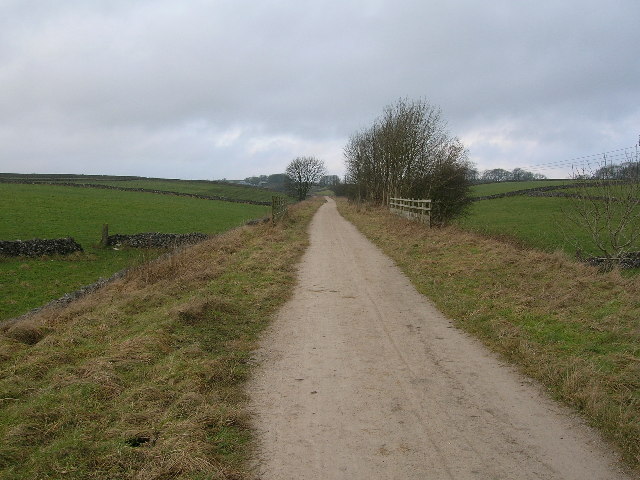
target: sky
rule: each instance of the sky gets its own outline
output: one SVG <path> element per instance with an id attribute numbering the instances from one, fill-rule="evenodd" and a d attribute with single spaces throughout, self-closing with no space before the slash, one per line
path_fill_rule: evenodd
<path id="1" fill-rule="evenodd" d="M 235 179 L 282 172 L 296 156 L 314 156 L 324 161 L 330 174 L 344 175 L 343 149 L 352 134 L 371 125 L 387 106 L 403 98 L 424 100 L 441 109 L 450 135 L 460 138 L 477 170 L 522 168 L 554 178 L 567 177 L 573 168 L 591 168 L 602 160 L 601 152 L 609 152 L 609 162 L 633 155 L 640 136 L 640 2 L 636 0 L 535 0 L 391 0 L 55 0 L 0 0 L 0 172 L 101 174 L 193 179 Z"/>

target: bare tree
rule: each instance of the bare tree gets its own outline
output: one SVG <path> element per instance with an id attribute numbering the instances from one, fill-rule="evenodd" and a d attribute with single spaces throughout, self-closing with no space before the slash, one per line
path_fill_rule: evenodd
<path id="1" fill-rule="evenodd" d="M 577 193 L 569 197 L 568 207 L 563 210 L 564 217 L 590 240 L 588 245 L 577 240 L 575 235 L 570 236 L 579 253 L 585 251 L 595 252 L 601 256 L 601 265 L 606 269 L 610 269 L 626 260 L 631 252 L 635 252 L 639 249 L 640 231 L 640 181 L 638 155 L 637 150 L 634 157 L 630 156 L 624 165 L 625 177 L 620 179 L 620 169 L 607 163 L 605 156 L 603 166 L 593 174 L 588 174 L 584 171 L 573 175 L 577 182 Z"/>
<path id="2" fill-rule="evenodd" d="M 472 167 L 467 157 L 467 151 L 458 139 L 449 137 L 440 110 L 421 100 L 417 101 L 400 100 L 396 104 L 388 106 L 370 128 L 353 134 L 344 149 L 347 171 L 347 182 L 355 186 L 354 193 L 357 198 L 379 204 L 386 204 L 392 196 L 400 196 L 418 198 L 430 198 L 432 202 L 432 220 L 436 224 L 441 224 L 462 213 L 469 204 L 470 173 Z"/>
<path id="3" fill-rule="evenodd" d="M 287 167 L 285 173 L 287 177 L 289 190 L 295 195 L 298 200 L 304 200 L 307 196 L 312 186 L 317 183 L 326 174 L 326 169 L 323 161 L 313 157 L 296 157 Z"/>

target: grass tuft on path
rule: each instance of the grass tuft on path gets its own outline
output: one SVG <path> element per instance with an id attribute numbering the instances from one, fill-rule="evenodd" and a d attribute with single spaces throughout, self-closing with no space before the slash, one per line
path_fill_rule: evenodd
<path id="1" fill-rule="evenodd" d="M 421 293 L 428 297 L 461 328 L 480 338 L 486 345 L 519 366 L 523 372 L 541 381 L 554 396 L 573 406 L 618 446 L 624 459 L 636 468 L 640 465 L 640 291 L 640 278 L 623 278 L 618 272 L 599 274 L 596 269 L 573 261 L 562 252 L 552 253 L 520 247 L 456 228 L 431 229 L 389 214 L 387 209 L 359 207 L 339 199 L 339 210 L 400 266 Z"/>
<path id="2" fill-rule="evenodd" d="M 244 384 L 252 365 L 251 354 L 258 336 L 276 310 L 286 301 L 295 282 L 296 265 L 308 242 L 306 227 L 321 201 L 311 201 L 290 207 L 290 216 L 280 223 L 239 228 L 160 260 L 140 266 L 124 278 L 62 309 L 45 311 L 23 323 L 6 326 L 0 331 L 0 477 L 4 479 L 44 478 L 97 479 L 110 478 L 181 479 L 242 479 L 250 476 L 245 467 L 250 441 Z"/>

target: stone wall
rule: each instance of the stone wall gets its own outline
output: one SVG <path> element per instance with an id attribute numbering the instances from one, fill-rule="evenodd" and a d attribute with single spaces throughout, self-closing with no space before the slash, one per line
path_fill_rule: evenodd
<path id="1" fill-rule="evenodd" d="M 575 183 L 571 185 L 557 185 L 531 188 L 512 191 L 496 194 L 471 198 L 472 201 L 477 201 L 502 198 L 515 196 L 528 195 L 536 194 L 542 192 L 547 192 L 567 188 L 575 187 Z"/>
<path id="2" fill-rule="evenodd" d="M 592 266 L 601 267 L 605 267 L 612 264 L 617 266 L 622 269 L 640 268 L 640 252 L 630 252 L 625 254 L 617 261 L 612 261 L 603 257 L 592 257 L 584 259 L 584 262 Z"/>
<path id="3" fill-rule="evenodd" d="M 569 193 L 555 192 L 558 190 L 569 189 L 581 187 L 591 187 L 598 186 L 599 182 L 574 183 L 559 185 L 555 185 L 531 188 L 512 191 L 496 194 L 471 198 L 472 202 L 491 199 L 496 199 L 515 196 L 521 196 L 556 197 L 580 198 L 582 195 L 575 193 Z M 599 199 L 603 199 L 604 197 L 589 196 L 588 198 L 596 200 Z"/>
<path id="4" fill-rule="evenodd" d="M 181 245 L 197 243 L 209 238 L 206 234 L 200 233 L 176 234 L 159 233 L 153 232 L 147 233 L 143 233 L 128 235 L 117 234 L 108 236 L 107 246 L 114 246 L 121 245 L 136 248 L 173 248 Z"/>
<path id="5" fill-rule="evenodd" d="M 57 239 L 35 239 L 24 241 L 20 240 L 12 241 L 0 241 L 0 255 L 9 256 L 23 256 L 32 257 L 48 255 L 64 255 L 79 251 L 83 251 L 82 247 L 72 237 Z"/>

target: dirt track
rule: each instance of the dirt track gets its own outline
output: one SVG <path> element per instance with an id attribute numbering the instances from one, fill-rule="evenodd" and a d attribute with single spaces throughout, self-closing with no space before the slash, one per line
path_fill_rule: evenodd
<path id="1" fill-rule="evenodd" d="M 394 264 L 337 213 L 335 203 L 330 199 L 318 212 L 310 228 L 311 244 L 301 263 L 298 287 L 264 339 L 258 357 L 262 364 L 250 387 L 260 443 L 256 474 L 263 479 L 625 479 L 611 454 L 594 433 L 568 411 L 546 398 L 539 388 L 488 353 L 479 343 L 459 331 L 415 290 Z"/>

